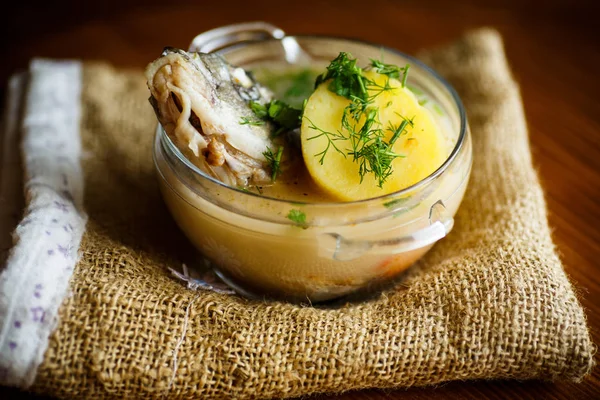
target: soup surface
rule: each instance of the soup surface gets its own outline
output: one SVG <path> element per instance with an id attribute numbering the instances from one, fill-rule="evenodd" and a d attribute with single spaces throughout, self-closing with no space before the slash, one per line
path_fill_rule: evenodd
<path id="1" fill-rule="evenodd" d="M 284 200 L 315 203 L 326 202 L 337 202 L 346 200 L 322 188 L 311 175 L 301 154 L 301 144 L 298 138 L 292 134 L 287 136 L 287 144 L 289 150 L 284 153 L 286 157 L 280 166 L 281 171 L 276 180 L 270 184 L 250 186 L 244 189 L 264 196 Z M 280 99 L 294 107 L 301 108 L 315 91 L 315 81 L 324 68 L 318 69 L 301 68 L 290 66 L 284 66 L 272 64 L 253 69 L 252 74 L 259 82 L 273 91 L 275 98 Z M 426 166 L 427 173 L 403 180 L 407 183 L 397 190 L 415 183 L 439 167 L 450 153 L 456 142 L 456 137 L 452 134 L 450 122 L 441 107 L 416 86 L 407 85 L 407 90 L 412 94 L 425 113 L 435 121 L 435 125 L 428 125 L 433 131 L 429 138 L 440 142 L 441 151 L 433 165 Z M 419 132 L 414 132 L 408 137 L 402 138 L 403 142 L 402 146 L 404 150 L 409 150 L 419 145 Z M 403 159 L 397 159 L 393 173 L 398 174 L 403 174 Z M 387 193 L 382 191 L 374 190 L 372 197 L 377 197 Z M 350 172 L 341 171 L 345 174 L 357 174 L 358 167 Z M 393 93 L 384 101 L 390 104 Z M 333 111 L 341 116 L 342 108 Z M 397 112 L 392 107 L 385 112 Z M 354 181 L 359 185 L 363 182 Z M 380 77 L 380 83 L 385 83 Z M 342 120 L 338 115 L 337 120 Z M 408 168 L 415 167 L 411 164 Z M 341 107 L 346 106 L 343 102 Z"/>

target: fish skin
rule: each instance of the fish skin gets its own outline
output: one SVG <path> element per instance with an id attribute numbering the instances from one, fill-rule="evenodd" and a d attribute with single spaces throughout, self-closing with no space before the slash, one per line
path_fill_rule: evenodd
<path id="1" fill-rule="evenodd" d="M 148 65 L 146 69 L 147 84 L 151 94 L 150 101 L 163 128 L 179 148 L 192 153 L 197 165 L 210 175 L 230 186 L 243 186 L 267 184 L 271 182 L 270 166 L 263 154 L 268 148 L 278 147 L 271 137 L 274 130 L 272 123 L 266 121 L 261 125 L 239 124 L 244 119 L 255 121 L 259 120 L 249 106 L 249 100 L 266 105 L 272 98 L 272 93 L 253 80 L 244 70 L 228 64 L 220 55 L 212 53 L 189 53 L 175 48 L 167 47 L 159 58 Z"/>

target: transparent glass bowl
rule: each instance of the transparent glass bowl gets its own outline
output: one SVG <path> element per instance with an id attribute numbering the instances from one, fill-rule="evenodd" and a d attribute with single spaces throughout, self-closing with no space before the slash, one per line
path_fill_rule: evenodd
<path id="1" fill-rule="evenodd" d="M 359 65 L 366 65 L 369 59 L 383 56 L 386 62 L 399 65 L 411 64 L 409 84 L 425 93 L 438 104 L 447 117 L 448 127 L 456 144 L 444 164 L 427 178 L 404 190 L 381 197 L 361 201 L 330 203 L 299 203 L 264 197 L 229 187 L 206 175 L 183 155 L 159 125 L 157 129 L 154 150 L 155 163 L 164 200 L 176 222 L 192 243 L 210 263 L 225 282 L 244 295 L 299 301 L 321 302 L 373 287 L 391 279 L 411 266 L 452 229 L 454 216 L 464 195 L 472 163 L 472 147 L 469 129 L 462 103 L 452 87 L 433 71 L 418 60 L 391 49 L 350 39 L 310 36 L 287 37 L 281 30 L 263 23 L 252 23 L 221 28 L 198 35 L 189 50 L 218 51 L 233 64 L 249 69 L 266 64 L 304 64 L 308 56 L 315 62 L 325 65 L 341 51 L 349 52 L 359 60 Z M 307 216 L 306 225 L 299 227 L 286 217 L 291 209 L 302 210 Z"/>

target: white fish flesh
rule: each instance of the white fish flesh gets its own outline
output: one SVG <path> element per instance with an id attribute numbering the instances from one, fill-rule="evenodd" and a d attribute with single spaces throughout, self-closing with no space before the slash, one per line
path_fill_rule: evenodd
<path id="1" fill-rule="evenodd" d="M 250 107 L 251 101 L 266 105 L 274 96 L 268 89 L 260 85 L 245 70 L 229 65 L 219 54 L 190 53 L 174 48 L 166 48 L 160 57 L 146 67 L 147 83 L 151 93 L 150 101 L 163 128 L 179 148 L 188 149 L 196 159 L 196 164 L 213 177 L 231 186 L 261 185 L 271 182 L 270 166 L 263 153 L 269 148 L 274 149 L 278 147 L 271 138 L 275 128 L 271 122 L 259 120 Z"/>

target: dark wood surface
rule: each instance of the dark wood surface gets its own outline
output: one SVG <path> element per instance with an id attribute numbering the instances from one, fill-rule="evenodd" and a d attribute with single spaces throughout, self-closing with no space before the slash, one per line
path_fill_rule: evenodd
<path id="1" fill-rule="evenodd" d="M 141 68 L 156 56 L 166 44 L 186 48 L 192 37 L 203 31 L 230 23 L 255 20 L 263 20 L 276 24 L 288 33 L 312 33 L 356 37 L 390 46 L 412 54 L 421 48 L 448 42 L 470 28 L 492 25 L 502 33 L 513 72 L 521 87 L 531 138 L 534 160 L 545 189 L 553 235 L 567 272 L 578 291 L 586 312 L 595 344 L 600 342 L 600 100 L 600 33 L 597 1 L 581 2 L 551 0 L 535 2 L 519 0 L 501 1 L 393 1 L 371 0 L 272 2 L 230 0 L 221 2 L 195 1 L 187 2 L 112 0 L 96 2 L 58 1 L 35 6 L 25 2 L 12 2 L 11 8 L 4 10 L 0 30 L 4 60 L 0 64 L 0 84 L 3 99 L 9 74 L 26 66 L 29 59 L 36 56 L 106 60 L 116 65 Z M 583 383 L 561 383 L 501 381 L 457 382 L 434 388 L 418 388 L 394 391 L 364 391 L 329 397 L 317 395 L 317 399 L 426 399 L 430 398 L 475 399 L 600 399 L 600 372 L 597 368 Z M 0 398 L 31 398 L 13 389 L 0 388 Z"/>

